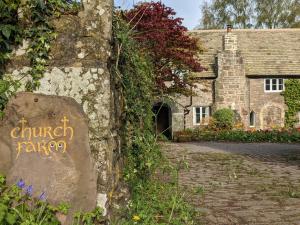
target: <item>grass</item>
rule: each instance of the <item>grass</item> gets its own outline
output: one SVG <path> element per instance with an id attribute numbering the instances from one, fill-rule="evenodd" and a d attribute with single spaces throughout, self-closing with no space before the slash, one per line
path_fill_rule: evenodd
<path id="1" fill-rule="evenodd" d="M 202 196 L 204 196 L 205 192 L 205 190 L 204 186 L 199 186 L 194 189 L 195 194 Z"/>
<path id="2" fill-rule="evenodd" d="M 146 181 L 142 181 L 136 184 L 131 193 L 132 195 L 128 207 L 123 213 L 123 218 L 116 222 L 111 223 L 117 225 L 121 224 L 124 225 L 132 225 L 136 224 L 145 225 L 199 225 L 195 220 L 197 214 L 193 207 L 186 202 L 187 194 L 179 185 L 178 178 L 179 171 L 183 168 L 181 161 L 178 165 L 172 166 L 165 161 L 163 161 L 159 169 Z"/>

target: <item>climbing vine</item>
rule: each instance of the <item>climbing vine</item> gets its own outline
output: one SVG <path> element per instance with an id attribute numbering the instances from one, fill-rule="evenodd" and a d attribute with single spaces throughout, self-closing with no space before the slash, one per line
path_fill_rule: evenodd
<path id="1" fill-rule="evenodd" d="M 122 218 L 115 224 L 122 224 L 126 225 L 137 224 L 145 225 L 160 224 L 167 224 L 174 225 L 185 224 L 190 225 L 194 224 L 194 211 L 185 201 L 182 193 L 179 187 L 178 180 L 179 171 L 184 163 L 181 163 L 175 168 L 168 164 L 163 158 L 154 133 L 152 105 L 154 100 L 154 95 L 155 79 L 153 65 L 146 52 L 141 50 L 140 46 L 133 38 L 134 33 L 129 24 L 122 19 L 122 12 L 116 11 L 113 20 L 113 35 L 114 45 L 112 71 L 112 75 L 115 79 L 114 84 L 120 89 L 123 105 L 122 130 L 123 156 L 126 162 L 124 177 L 130 187 L 131 195 L 131 200 L 127 209 Z M 163 181 L 156 175 L 158 171 L 168 171 L 169 181 Z"/>
<path id="2" fill-rule="evenodd" d="M 54 28 L 49 21 L 54 16 L 58 16 L 62 13 L 67 12 L 71 10 L 73 5 L 68 4 L 68 1 L 58 0 L 50 0 L 46 1 L 36 0 L 29 0 L 25 6 L 25 21 L 28 21 L 29 26 L 25 33 L 25 37 L 30 40 L 31 40 L 29 48 L 27 49 L 27 53 L 30 60 L 31 66 L 30 75 L 32 80 L 26 84 L 27 91 L 32 91 L 38 88 L 40 84 L 39 81 L 42 78 L 46 68 L 47 62 L 49 58 L 50 46 L 51 43 L 56 37 L 55 29 Z"/>
<path id="3" fill-rule="evenodd" d="M 20 3 L 20 0 L 0 0 L 0 75 L 1 77 L 4 71 L 4 66 L 7 61 L 9 58 L 9 53 L 10 53 L 12 49 L 12 45 L 16 43 L 19 43 L 21 38 L 21 31 L 18 22 L 17 11 L 19 7 Z"/>
<path id="4" fill-rule="evenodd" d="M 22 37 L 21 32 L 22 34 L 18 21 L 18 9 L 20 4 L 20 0 L 0 0 L 0 116 L 2 116 L 2 111 L 8 99 L 8 97 L 11 93 L 10 88 L 12 86 L 16 87 L 15 83 L 8 80 L 3 80 L 3 76 L 6 64 L 9 58 L 9 53 L 12 51 L 13 45 L 20 43 Z"/>
<path id="5" fill-rule="evenodd" d="M 76 13 L 79 5 L 76 1 L 64 0 L 28 0 L 22 5 L 20 0 L 0 0 L 0 117 L 10 96 L 14 94 L 20 86 L 20 80 L 11 80 L 4 76 L 6 64 L 10 58 L 10 54 L 15 46 L 21 43 L 22 40 L 29 40 L 29 46 L 27 50 L 27 56 L 30 61 L 31 70 L 27 73 L 31 78 L 26 85 L 26 91 L 32 91 L 38 88 L 40 84 L 39 81 L 42 78 L 47 66 L 47 61 L 49 58 L 50 46 L 51 42 L 55 39 L 56 35 L 54 27 L 50 23 L 51 18 L 60 16 L 63 13 Z"/>
<path id="6" fill-rule="evenodd" d="M 283 93 L 284 99 L 287 106 L 287 110 L 285 114 L 286 126 L 289 127 L 293 127 L 298 121 L 298 119 L 296 117 L 297 114 L 300 110 L 300 81 L 297 79 L 290 79 L 286 81 L 285 82 L 285 90 Z"/>
<path id="7" fill-rule="evenodd" d="M 123 140 L 127 163 L 125 177 L 130 184 L 137 179 L 147 179 L 159 156 L 158 148 L 153 133 L 152 117 L 153 117 L 152 109 L 154 78 L 152 71 L 152 66 L 149 59 L 139 51 L 138 45 L 132 37 L 132 31 L 127 23 L 121 19 L 119 14 L 116 13 L 113 20 L 114 42 L 114 55 L 113 74 L 122 87 L 123 93 L 125 117 L 123 123 Z"/>

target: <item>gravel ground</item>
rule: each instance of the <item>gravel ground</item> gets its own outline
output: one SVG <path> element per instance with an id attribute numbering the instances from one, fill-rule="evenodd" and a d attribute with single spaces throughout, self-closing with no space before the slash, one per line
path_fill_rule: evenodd
<path id="1" fill-rule="evenodd" d="M 180 171 L 180 185 L 184 188 L 187 197 L 187 201 L 194 205 L 198 213 L 197 220 L 197 224 L 215 225 L 241 225 L 246 224 L 269 225 L 300 225 L 300 145 L 292 144 L 276 144 L 266 143 L 252 144 L 223 143 L 206 142 L 202 143 L 162 143 L 164 153 L 171 162 L 176 163 L 181 160 L 187 161 L 189 169 Z"/>

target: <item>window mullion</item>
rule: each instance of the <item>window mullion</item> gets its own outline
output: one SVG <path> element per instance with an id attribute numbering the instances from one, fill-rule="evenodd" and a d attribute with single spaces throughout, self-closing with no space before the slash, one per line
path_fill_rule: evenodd
<path id="1" fill-rule="evenodd" d="M 194 125 L 198 124 L 197 123 L 197 109 L 195 106 L 193 109 L 194 118 L 193 119 Z"/>
<path id="2" fill-rule="evenodd" d="M 200 107 L 200 124 L 202 124 L 202 113 L 203 107 Z"/>

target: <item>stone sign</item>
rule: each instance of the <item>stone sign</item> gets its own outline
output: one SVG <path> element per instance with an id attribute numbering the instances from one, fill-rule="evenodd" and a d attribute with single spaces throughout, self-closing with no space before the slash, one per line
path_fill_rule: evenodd
<path id="1" fill-rule="evenodd" d="M 16 97 L 12 98 L 8 105 L 5 116 L 0 125 L 0 172 L 6 174 L 9 183 L 16 183 L 19 179 L 23 179 L 27 185 L 32 185 L 33 189 L 33 196 L 37 197 L 44 192 L 49 202 L 53 204 L 65 202 L 70 204 L 73 212 L 78 211 L 90 211 L 96 207 L 96 192 L 97 178 L 95 169 L 89 146 L 88 125 L 87 119 L 80 105 L 74 99 L 65 97 L 51 96 L 29 93 L 19 93 Z M 67 218 L 66 223 L 71 220 Z"/>

